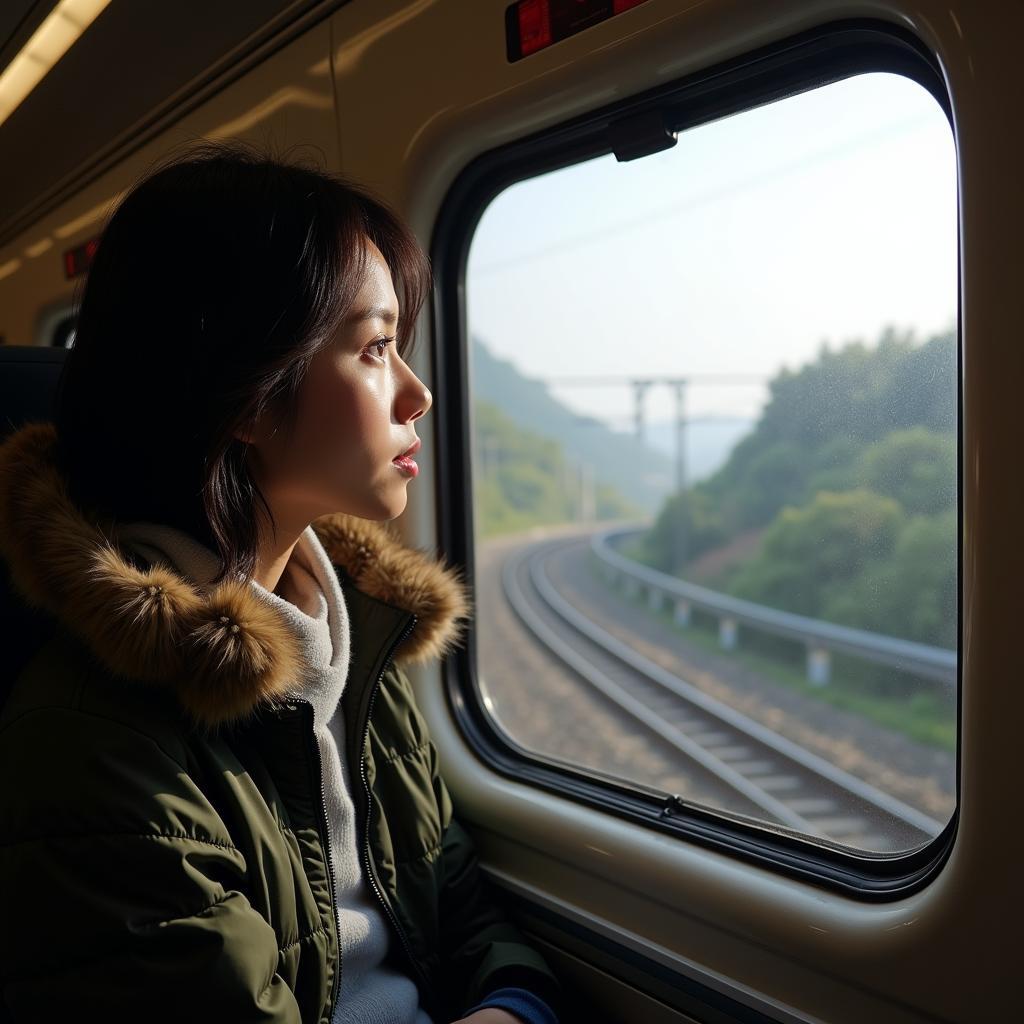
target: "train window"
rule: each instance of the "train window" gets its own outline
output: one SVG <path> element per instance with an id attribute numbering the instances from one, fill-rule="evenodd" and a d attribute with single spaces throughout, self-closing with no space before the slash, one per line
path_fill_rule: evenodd
<path id="1" fill-rule="evenodd" d="M 76 330 L 77 316 L 72 314 L 65 317 L 59 321 L 53 330 L 51 338 L 51 345 L 55 347 L 73 348 Z"/>
<path id="2" fill-rule="evenodd" d="M 668 804 L 863 858 L 921 851 L 950 821 L 956 805 L 958 638 L 958 287 L 956 161 L 949 119 L 928 89 L 902 74 L 868 71 L 694 125 L 639 160 L 600 154 L 506 184 L 485 207 L 469 243 L 465 274 L 477 626 L 475 638 L 478 698 L 509 749 L 575 774 L 663 796 Z"/>

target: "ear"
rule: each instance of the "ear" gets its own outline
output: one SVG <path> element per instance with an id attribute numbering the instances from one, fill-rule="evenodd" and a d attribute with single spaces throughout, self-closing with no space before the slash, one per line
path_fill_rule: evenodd
<path id="1" fill-rule="evenodd" d="M 284 413 L 280 411 L 280 399 L 260 407 L 255 413 L 250 412 L 249 418 L 238 424 L 231 432 L 234 439 L 249 445 L 255 445 L 269 442 L 277 433 L 283 423 Z"/>
<path id="2" fill-rule="evenodd" d="M 252 418 L 247 421 L 240 424 L 232 431 L 232 435 L 235 440 L 245 444 L 251 445 L 256 442 L 260 433 L 260 420 L 257 418 Z"/>

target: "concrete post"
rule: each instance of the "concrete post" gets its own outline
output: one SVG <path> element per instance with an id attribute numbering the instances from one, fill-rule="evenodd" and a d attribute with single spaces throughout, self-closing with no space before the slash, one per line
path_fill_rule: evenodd
<path id="1" fill-rule="evenodd" d="M 677 599 L 675 603 L 674 616 L 674 620 L 677 625 L 684 626 L 689 626 L 691 622 L 691 617 L 692 611 L 690 602 L 684 599 Z"/>
<path id="2" fill-rule="evenodd" d="M 732 650 L 736 648 L 738 640 L 738 623 L 736 619 L 728 616 L 723 616 L 719 621 L 719 638 L 720 646 L 726 650 Z"/>
<path id="3" fill-rule="evenodd" d="M 830 680 L 831 654 L 826 648 L 807 647 L 807 677 L 809 682 L 817 686 L 822 686 L 828 684 Z"/>

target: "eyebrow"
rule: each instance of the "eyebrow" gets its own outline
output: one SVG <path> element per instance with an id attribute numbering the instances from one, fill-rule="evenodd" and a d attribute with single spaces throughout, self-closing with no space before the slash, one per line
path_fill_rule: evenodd
<path id="1" fill-rule="evenodd" d="M 376 306 L 371 308 L 355 311 L 347 319 L 352 323 L 361 323 L 368 320 L 375 319 L 379 319 L 389 324 L 396 324 L 398 318 L 396 314 L 388 308 L 383 306 Z"/>

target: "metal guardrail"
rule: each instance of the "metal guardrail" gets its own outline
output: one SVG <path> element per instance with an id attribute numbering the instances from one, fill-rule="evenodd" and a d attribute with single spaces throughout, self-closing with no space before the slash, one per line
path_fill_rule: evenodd
<path id="1" fill-rule="evenodd" d="M 689 624 L 691 608 L 697 608 L 718 616 L 720 644 L 727 649 L 736 647 L 739 624 L 764 632 L 799 642 L 806 646 L 808 679 L 817 685 L 829 682 L 831 653 L 843 653 L 952 686 L 957 682 L 958 655 L 954 651 L 831 623 L 761 605 L 702 587 L 635 562 L 614 549 L 612 541 L 643 531 L 632 527 L 608 530 L 594 535 L 591 541 L 592 550 L 612 580 L 619 575 L 636 589 L 646 589 L 651 607 L 659 607 L 665 599 L 675 600 L 675 620 L 682 625 Z"/>

